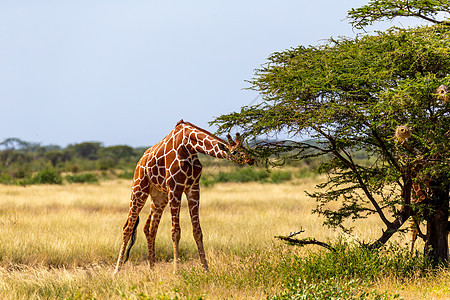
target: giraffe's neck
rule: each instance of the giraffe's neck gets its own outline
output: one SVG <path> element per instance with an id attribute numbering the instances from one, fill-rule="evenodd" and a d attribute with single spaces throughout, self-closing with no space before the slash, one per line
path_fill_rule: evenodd
<path id="1" fill-rule="evenodd" d="M 425 179 L 423 183 L 413 183 L 412 188 L 413 195 L 412 200 L 413 203 L 420 203 L 426 200 L 428 196 L 427 190 L 427 186 L 429 186 L 429 181 Z"/>
<path id="2" fill-rule="evenodd" d="M 193 150 L 193 152 L 198 153 L 206 154 L 206 155 L 218 158 L 223 159 L 228 157 L 226 142 L 208 132 L 193 125 L 189 123 L 185 123 L 183 126 L 183 133 L 184 137 L 183 142 L 187 147 Z"/>

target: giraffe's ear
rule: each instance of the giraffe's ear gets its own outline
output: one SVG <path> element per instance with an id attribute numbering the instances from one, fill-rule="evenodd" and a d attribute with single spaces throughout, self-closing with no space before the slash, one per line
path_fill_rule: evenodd
<path id="1" fill-rule="evenodd" d="M 228 143 L 232 146 L 235 146 L 236 144 L 232 139 L 231 135 L 229 134 L 227 134 Z"/>
<path id="2" fill-rule="evenodd" d="M 239 145 L 241 144 L 241 137 L 239 133 L 236 133 L 236 144 Z"/>

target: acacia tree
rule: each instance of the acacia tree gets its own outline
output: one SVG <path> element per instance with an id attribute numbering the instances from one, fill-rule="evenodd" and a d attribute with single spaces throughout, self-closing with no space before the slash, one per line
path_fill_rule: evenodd
<path id="1" fill-rule="evenodd" d="M 393 28 L 373 36 L 367 35 L 351 39 L 347 38 L 333 39 L 322 45 L 296 48 L 272 54 L 250 82 L 252 88 L 262 95 L 262 103 L 244 107 L 238 112 L 220 116 L 211 123 L 219 126 L 219 132 L 226 132 L 237 126 L 245 136 L 254 138 L 281 133 L 287 134 L 292 138 L 273 142 L 258 142 L 253 150 L 262 159 L 273 157 L 299 159 L 315 156 L 327 156 L 319 168 L 320 172 L 328 175 L 320 190 L 308 193 L 319 203 L 314 211 L 325 216 L 327 225 L 348 229 L 344 220 L 363 218 L 375 213 L 383 222 L 385 227 L 380 237 L 372 243 L 373 248 L 382 245 L 398 230 L 412 214 L 421 215 L 427 222 L 427 232 L 421 236 L 425 241 L 424 255 L 436 261 L 448 259 L 448 225 L 450 176 L 449 143 L 450 114 L 448 97 L 436 95 L 436 87 L 450 83 L 450 28 L 445 22 L 441 24 L 413 29 Z M 391 5 L 403 3 L 428 18 L 443 7 L 449 8 L 449 1 L 387 1 L 373 1 L 367 6 L 348 12 L 355 25 L 362 26 L 381 18 L 371 13 L 385 7 L 384 17 L 390 18 L 395 13 Z M 429 190 L 427 200 L 419 204 L 411 204 L 412 185 L 426 178 Z M 401 144 L 393 135 L 400 125 L 412 132 Z M 355 153 L 363 149 L 369 157 L 370 164 L 362 164 L 355 160 Z M 441 8 L 433 10 L 425 10 L 419 5 L 438 2 Z M 330 202 L 336 202 L 339 208 L 334 210 L 329 208 Z M 302 140 L 306 135 L 315 143 Z"/>

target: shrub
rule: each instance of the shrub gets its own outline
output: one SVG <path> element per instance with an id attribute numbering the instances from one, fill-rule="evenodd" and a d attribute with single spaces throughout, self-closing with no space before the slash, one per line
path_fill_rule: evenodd
<path id="1" fill-rule="evenodd" d="M 400 296 L 387 293 L 378 294 L 376 291 L 368 292 L 370 286 L 380 278 L 384 277 L 405 280 L 427 275 L 431 264 L 419 255 L 409 256 L 409 249 L 394 244 L 377 249 L 370 249 L 357 243 L 351 244 L 341 240 L 331 245 L 336 249 L 336 253 L 325 249 L 308 252 L 308 256 L 294 251 L 289 251 L 283 254 L 283 259 L 274 266 L 275 273 L 281 282 L 284 290 L 271 298 L 271 300 L 294 299 L 396 299 Z"/>
<path id="2" fill-rule="evenodd" d="M 30 184 L 62 184 L 62 178 L 58 172 L 53 169 L 44 169 L 36 174 L 31 180 Z"/>
<path id="3" fill-rule="evenodd" d="M 240 168 L 228 173 L 224 172 L 219 172 L 215 177 L 215 182 L 244 182 L 261 181 L 265 181 L 269 176 L 268 170 L 256 170 L 253 168 Z"/>
<path id="4" fill-rule="evenodd" d="M 271 300 L 280 300 L 303 299 L 307 300 L 320 299 L 380 299 L 378 300 L 387 299 L 398 298 L 398 295 L 392 296 L 387 293 L 380 294 L 375 291 L 367 292 L 364 287 L 358 280 L 351 280 L 347 282 L 342 282 L 338 279 L 331 278 L 317 283 L 309 283 L 306 281 L 300 281 L 295 284 L 289 284 L 286 290 L 278 295 L 268 298 Z"/>
<path id="5" fill-rule="evenodd" d="M 214 185 L 215 183 L 215 177 L 212 175 L 207 174 L 203 174 L 200 179 L 200 184 L 205 187 L 210 187 Z"/>
<path id="6" fill-rule="evenodd" d="M 119 178 L 123 179 L 127 179 L 132 180 L 134 177 L 134 171 L 128 170 L 129 171 L 124 171 L 117 176 Z"/>
<path id="7" fill-rule="evenodd" d="M 290 172 L 284 171 L 272 171 L 270 174 L 270 182 L 273 183 L 279 183 L 291 180 L 292 177 Z"/>
<path id="8" fill-rule="evenodd" d="M 300 178 L 300 179 L 313 177 L 313 178 L 317 176 L 317 172 L 316 172 L 310 167 L 300 167 L 296 173 L 295 176 L 296 178 Z"/>
<path id="9" fill-rule="evenodd" d="M 277 273 L 286 279 L 291 278 L 287 281 L 291 284 L 297 284 L 299 279 L 315 283 L 332 278 L 338 278 L 343 281 L 353 280 L 362 278 L 367 282 L 374 281 L 381 277 L 392 277 L 405 279 L 425 275 L 431 265 L 421 255 L 410 256 L 408 248 L 395 245 L 391 245 L 383 247 L 379 249 L 370 249 L 361 245 L 339 241 L 332 245 L 337 251 L 333 252 L 325 249 L 308 253 L 308 255 L 299 255 L 292 253 L 286 256 L 286 260 L 281 262 L 277 267 Z"/>
<path id="10" fill-rule="evenodd" d="M 277 170 L 270 172 L 265 169 L 258 169 L 247 167 L 237 168 L 230 172 L 225 172 L 221 171 L 215 175 L 207 174 L 203 174 L 201 178 L 201 184 L 206 187 L 214 185 L 215 183 L 224 182 L 239 182 L 243 183 L 250 182 L 275 183 L 279 183 L 291 180 L 292 177 L 290 172 Z"/>
<path id="11" fill-rule="evenodd" d="M 0 183 L 6 184 L 10 183 L 12 179 L 10 175 L 8 174 L 0 174 Z"/>
<path id="12" fill-rule="evenodd" d="M 99 180 L 98 179 L 96 175 L 91 173 L 85 173 L 83 174 L 67 175 L 65 178 L 67 182 L 72 183 L 98 183 Z"/>

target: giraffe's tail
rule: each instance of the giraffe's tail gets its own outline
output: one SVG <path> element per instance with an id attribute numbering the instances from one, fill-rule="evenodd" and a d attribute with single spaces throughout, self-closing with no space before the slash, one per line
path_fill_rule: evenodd
<path id="1" fill-rule="evenodd" d="M 134 226 L 133 229 L 130 241 L 125 254 L 124 263 L 128 260 L 130 251 L 136 240 L 136 233 L 139 222 L 139 216 L 138 216 Z"/>

